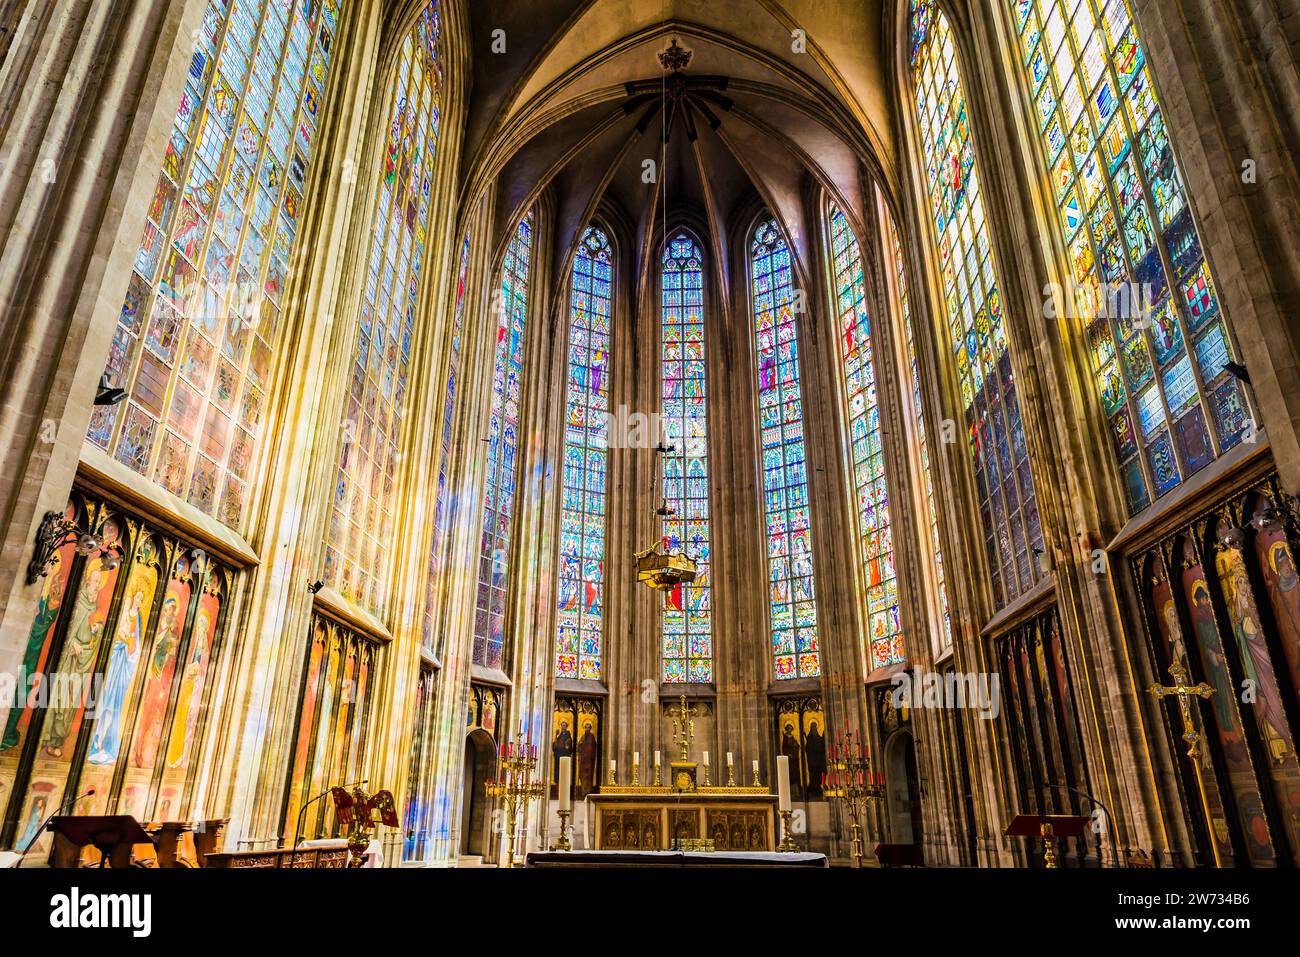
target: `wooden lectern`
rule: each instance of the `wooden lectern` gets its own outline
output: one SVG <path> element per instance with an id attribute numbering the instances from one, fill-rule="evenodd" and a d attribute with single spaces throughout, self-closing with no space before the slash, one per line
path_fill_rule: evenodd
<path id="1" fill-rule="evenodd" d="M 1058 868 L 1055 846 L 1056 839 L 1062 837 L 1079 837 L 1091 819 L 1087 816 L 1067 815 L 1021 815 L 1015 816 L 1004 833 L 1008 836 L 1041 837 L 1044 842 L 1044 857 L 1047 868 Z"/>
<path id="2" fill-rule="evenodd" d="M 113 868 L 125 868 L 131 866 L 132 849 L 135 844 L 154 844 L 153 840 L 144 830 L 136 819 L 129 815 L 106 816 L 55 816 L 46 827 L 56 835 L 54 867 L 77 868 L 81 848 L 89 845 L 95 847 L 101 855 L 100 868 L 110 864 Z"/>

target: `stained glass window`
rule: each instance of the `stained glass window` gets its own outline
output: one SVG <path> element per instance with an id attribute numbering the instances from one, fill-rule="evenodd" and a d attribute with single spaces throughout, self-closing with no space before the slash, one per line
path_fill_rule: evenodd
<path id="1" fill-rule="evenodd" d="M 609 410 L 608 370 L 612 300 L 612 251 L 606 234 L 593 226 L 586 231 L 575 258 L 571 294 L 561 528 L 556 676 L 599 680 L 602 676 L 602 637 L 605 531 L 607 418 Z"/>
<path id="2" fill-rule="evenodd" d="M 946 588 L 934 484 L 932 479 L 925 426 L 919 367 L 910 312 L 910 304 L 901 244 L 895 224 L 887 212 L 883 214 L 889 238 L 897 285 L 897 296 L 905 333 L 905 345 L 911 376 L 913 408 L 917 423 L 918 451 L 926 498 L 930 538 L 934 557 L 939 605 L 943 621 L 940 646 L 946 648 L 952 644 L 952 626 Z"/>
<path id="3" fill-rule="evenodd" d="M 517 458 L 525 327 L 528 307 L 532 228 L 531 212 L 520 223 L 506 250 L 501 273 L 501 299 L 502 313 L 495 356 L 483 524 L 472 655 L 473 663 L 500 670 L 504 657 L 506 590 L 511 526 L 517 477 Z"/>
<path id="4" fill-rule="evenodd" d="M 892 533 L 874 365 L 874 353 L 860 247 L 842 210 L 831 203 L 828 213 L 839 342 L 850 433 L 851 464 L 858 520 L 859 558 L 863 565 L 867 605 L 867 634 L 863 649 L 867 671 L 905 660 L 898 596 L 898 584 L 892 545 Z"/>
<path id="5" fill-rule="evenodd" d="M 324 580 L 344 596 L 377 614 L 383 613 L 388 583 L 387 567 L 395 530 L 393 508 L 397 488 L 402 430 L 407 410 L 407 385 L 427 236 L 434 157 L 439 131 L 439 13 L 437 2 L 428 5 L 404 40 L 393 81 L 393 96 L 371 245 L 342 426 L 342 441 L 325 550 Z"/>
<path id="6" fill-rule="evenodd" d="M 709 682 L 713 680 L 710 554 L 710 507 L 703 299 L 703 261 L 698 245 L 683 233 L 667 243 L 662 258 L 661 341 L 661 407 L 663 442 L 671 451 L 661 455 L 664 500 L 673 513 L 661 522 L 666 549 L 684 552 L 698 563 L 695 581 L 666 593 L 662 622 L 663 681 L 668 682 Z"/>
<path id="7" fill-rule="evenodd" d="M 434 636 L 438 563 L 454 504 L 447 501 L 447 485 L 452 447 L 455 401 L 457 391 L 462 328 L 470 250 L 470 237 L 467 233 L 462 243 L 457 281 L 443 419 L 433 532 L 430 548 L 426 599 L 422 631 L 422 649 L 431 656 L 439 652 Z"/>
<path id="8" fill-rule="evenodd" d="M 796 318 L 803 305 L 793 286 L 791 253 L 774 220 L 768 219 L 758 225 L 750 249 L 750 275 L 757 349 L 758 397 L 766 524 L 766 547 L 769 563 L 769 616 L 775 677 L 779 679 L 820 676 L 820 662 Z"/>
<path id="9" fill-rule="evenodd" d="M 1034 117 L 1078 292 L 1066 300 L 1078 316 L 1122 476 L 1130 512 L 1138 512 L 1240 441 L 1251 419 L 1246 389 L 1223 368 L 1236 357 L 1227 320 L 1218 300 L 1127 0 L 1009 0 L 1020 42 L 1020 60 L 1034 104 Z"/>
<path id="10" fill-rule="evenodd" d="M 974 148 L 952 32 L 945 15 L 928 0 L 912 0 L 912 80 L 937 257 L 942 276 L 946 319 L 965 412 L 968 446 L 974 468 L 995 602 L 999 608 L 1025 592 L 1041 577 L 1042 531 L 1015 382 L 1002 320 L 1000 300 Z"/>
<path id="11" fill-rule="evenodd" d="M 127 402 L 94 410 L 87 439 L 123 463 L 233 528 L 245 517 L 262 434 L 283 305 L 281 299 L 303 213 L 304 190 L 314 155 L 318 114 L 325 97 L 342 0 L 306 3 L 263 0 L 209 0 L 197 35 L 191 63 L 109 352 L 105 374 L 130 394 Z"/>

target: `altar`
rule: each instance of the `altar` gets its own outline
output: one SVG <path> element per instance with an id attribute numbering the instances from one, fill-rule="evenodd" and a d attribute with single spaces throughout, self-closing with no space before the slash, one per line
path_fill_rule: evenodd
<path id="1" fill-rule="evenodd" d="M 593 832 L 587 847 L 603 851 L 653 851 L 709 849 L 718 852 L 775 852 L 779 838 L 776 825 L 778 797 L 761 788 L 735 787 L 699 788 L 692 791 L 674 791 L 665 787 L 604 789 L 587 797 L 587 820 Z"/>

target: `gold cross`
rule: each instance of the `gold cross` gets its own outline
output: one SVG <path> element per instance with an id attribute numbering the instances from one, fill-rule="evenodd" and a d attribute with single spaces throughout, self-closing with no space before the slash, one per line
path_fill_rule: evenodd
<path id="1" fill-rule="evenodd" d="M 1193 723 L 1190 700 L 1190 696 L 1195 695 L 1208 700 L 1215 691 L 1205 681 L 1193 686 L 1186 683 L 1187 672 L 1180 662 L 1176 661 L 1167 669 L 1175 681 L 1173 687 L 1154 684 L 1147 691 L 1160 699 L 1170 695 L 1177 695 L 1184 731 L 1182 738 L 1189 744 L 1188 757 L 1196 759 L 1202 755 L 1199 748 L 1200 736 Z"/>
<path id="2" fill-rule="evenodd" d="M 680 709 L 679 716 L 674 717 L 674 741 L 680 746 L 681 756 L 680 760 L 686 763 L 689 759 L 689 743 L 694 733 L 694 707 L 688 711 L 684 694 L 680 698 Z"/>

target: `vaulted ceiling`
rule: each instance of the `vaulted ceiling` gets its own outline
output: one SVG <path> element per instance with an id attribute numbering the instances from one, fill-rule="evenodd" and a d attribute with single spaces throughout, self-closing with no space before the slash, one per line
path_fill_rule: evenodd
<path id="1" fill-rule="evenodd" d="M 464 155 L 467 198 L 495 188 L 498 242 L 544 189 L 550 188 L 555 203 L 557 267 L 600 204 L 616 209 L 634 226 L 641 255 L 664 209 L 685 208 L 706 224 L 716 244 L 755 195 L 780 218 L 799 260 L 806 261 L 806 242 L 816 231 L 805 220 L 801 195 L 809 184 L 824 187 L 856 224 L 866 221 L 871 178 L 889 177 L 894 153 L 882 40 L 884 0 L 662 0 L 476 0 L 469 4 L 473 78 Z M 677 71 L 664 68 L 659 55 L 674 43 L 689 53 L 689 63 Z M 654 160 L 657 182 L 645 182 L 646 160 Z"/>

